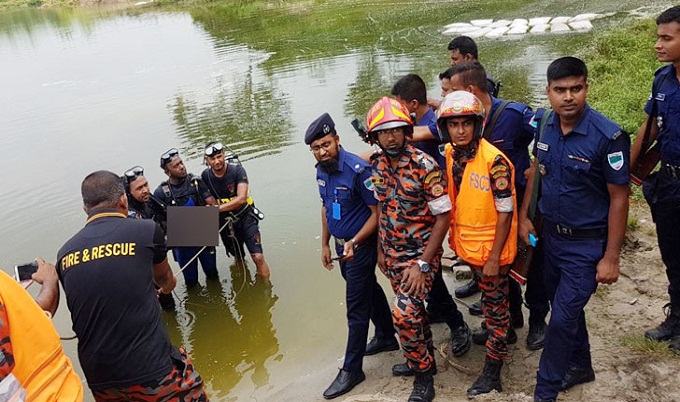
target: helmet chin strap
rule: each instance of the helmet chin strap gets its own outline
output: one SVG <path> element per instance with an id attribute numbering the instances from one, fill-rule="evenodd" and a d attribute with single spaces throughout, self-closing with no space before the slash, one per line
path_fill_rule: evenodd
<path id="1" fill-rule="evenodd" d="M 380 145 L 379 146 L 383 152 L 384 153 L 388 156 L 392 158 L 395 158 L 402 155 L 404 152 L 406 145 L 405 141 L 403 145 L 402 143 L 402 146 L 395 150 L 389 150 L 385 148 Z"/>

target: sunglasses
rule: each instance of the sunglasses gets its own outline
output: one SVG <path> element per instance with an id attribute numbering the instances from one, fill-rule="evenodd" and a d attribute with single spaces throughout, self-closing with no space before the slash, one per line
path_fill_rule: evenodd
<path id="1" fill-rule="evenodd" d="M 161 168 L 164 168 L 174 157 L 179 155 L 179 151 L 175 148 L 172 148 L 161 155 Z"/>
<path id="2" fill-rule="evenodd" d="M 206 147 L 205 151 L 205 155 L 211 157 L 216 154 L 221 153 L 224 147 L 224 145 L 220 142 L 214 142 L 216 143 L 211 143 Z"/>
<path id="3" fill-rule="evenodd" d="M 144 172 L 144 169 L 140 166 L 136 166 L 124 172 L 125 179 L 129 182 L 134 181 L 137 177 L 142 176 L 143 176 Z"/>

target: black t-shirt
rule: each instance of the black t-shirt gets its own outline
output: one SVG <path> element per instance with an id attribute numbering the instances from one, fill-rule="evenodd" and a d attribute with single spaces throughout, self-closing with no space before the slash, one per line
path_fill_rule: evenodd
<path id="1" fill-rule="evenodd" d="M 162 230 L 155 222 L 149 220 L 129 219 L 114 210 L 98 210 L 95 215 L 91 215 L 87 224 L 60 249 L 57 258 L 57 270 L 64 289 L 73 324 L 73 329 L 78 338 L 78 356 L 89 386 L 93 391 L 113 387 L 125 387 L 162 378 L 173 369 L 170 355 L 172 348 L 167 332 L 162 321 L 153 282 L 153 265 L 162 262 L 166 257 L 167 250 Z"/>
<path id="2" fill-rule="evenodd" d="M 205 199 L 212 195 L 200 177 L 196 177 L 190 174 L 179 185 L 174 185 L 169 182 L 164 182 L 155 190 L 153 195 L 160 200 L 167 206 L 179 206 L 188 205 L 201 206 L 205 205 Z M 166 184 L 169 194 L 166 194 L 163 188 Z"/>
<path id="3" fill-rule="evenodd" d="M 225 174 L 221 177 L 217 177 L 210 168 L 205 169 L 201 175 L 202 180 L 206 185 L 213 196 L 217 199 L 234 198 L 237 194 L 237 190 L 238 184 L 243 183 L 248 184 L 248 179 L 245 169 L 239 164 L 227 164 L 227 169 Z"/>

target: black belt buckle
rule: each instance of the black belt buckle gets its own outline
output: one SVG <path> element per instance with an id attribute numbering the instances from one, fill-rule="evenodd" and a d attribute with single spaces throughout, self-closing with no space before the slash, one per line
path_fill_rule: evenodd
<path id="1" fill-rule="evenodd" d="M 556 230 L 558 234 L 560 234 L 568 236 L 573 236 L 573 232 L 572 229 L 565 227 L 559 224 L 556 225 Z"/>

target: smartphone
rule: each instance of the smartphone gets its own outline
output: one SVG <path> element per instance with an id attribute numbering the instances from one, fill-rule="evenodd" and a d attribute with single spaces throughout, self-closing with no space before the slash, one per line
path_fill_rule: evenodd
<path id="1" fill-rule="evenodd" d="M 28 281 L 32 279 L 32 274 L 38 270 L 38 266 L 37 262 L 33 262 L 29 263 L 15 266 L 15 277 L 18 282 Z"/>
<path id="2" fill-rule="evenodd" d="M 331 261 L 338 261 L 343 258 L 344 258 L 344 255 L 341 256 L 333 257 L 332 256 Z"/>

